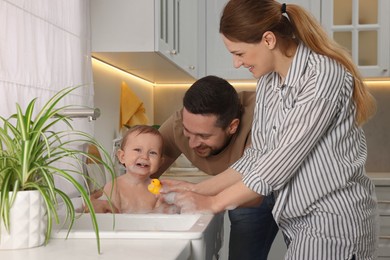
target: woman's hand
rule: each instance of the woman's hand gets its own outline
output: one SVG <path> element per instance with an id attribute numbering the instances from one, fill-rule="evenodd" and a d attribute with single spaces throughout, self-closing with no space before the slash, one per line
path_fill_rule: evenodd
<path id="1" fill-rule="evenodd" d="M 213 196 L 207 196 L 198 194 L 194 192 L 188 191 L 184 191 L 180 192 L 177 192 L 174 200 L 174 204 L 178 207 L 180 208 L 180 213 L 209 213 L 214 214 L 219 212 L 220 210 L 215 207 L 215 197 Z"/>
<path id="2" fill-rule="evenodd" d="M 212 208 L 213 196 L 204 196 L 195 192 L 194 192 L 196 184 L 191 182 L 183 181 L 168 179 L 162 179 L 161 182 L 163 188 L 160 190 L 159 203 L 166 202 L 166 198 L 170 195 L 175 195 L 167 203 L 172 203 L 176 206 L 180 208 L 180 213 L 217 213 Z"/>

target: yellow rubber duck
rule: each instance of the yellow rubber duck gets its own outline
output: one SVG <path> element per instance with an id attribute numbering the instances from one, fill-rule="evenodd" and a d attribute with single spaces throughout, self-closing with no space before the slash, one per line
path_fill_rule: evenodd
<path id="1" fill-rule="evenodd" d="M 162 186 L 159 180 L 157 179 L 152 179 L 150 184 L 148 186 L 148 190 L 152 193 L 156 195 L 160 193 L 161 186 Z"/>

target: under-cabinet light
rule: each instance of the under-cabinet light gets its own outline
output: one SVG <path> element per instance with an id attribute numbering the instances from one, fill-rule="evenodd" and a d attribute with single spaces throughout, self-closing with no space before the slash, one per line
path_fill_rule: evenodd
<path id="1" fill-rule="evenodd" d="M 132 78 L 144 82 L 142 83 L 146 83 L 154 85 L 154 83 L 139 77 L 133 74 L 129 73 L 129 72 L 117 67 L 103 61 L 96 58 L 92 57 L 92 61 L 99 65 L 104 67 L 105 69 L 109 69 L 113 70 L 117 72 L 125 73 L 126 75 L 131 77 Z"/>

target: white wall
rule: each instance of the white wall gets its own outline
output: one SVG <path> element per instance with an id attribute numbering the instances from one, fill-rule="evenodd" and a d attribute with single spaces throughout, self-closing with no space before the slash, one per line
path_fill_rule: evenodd
<path id="1" fill-rule="evenodd" d="M 118 137 L 120 131 L 119 127 L 120 95 L 122 81 L 126 82 L 128 86 L 132 89 L 139 99 L 143 101 L 150 126 L 154 122 L 153 107 L 153 86 L 152 84 L 134 77 L 129 74 L 109 66 L 99 61 L 93 60 L 92 64 L 93 74 L 93 79 L 95 92 L 94 97 L 95 106 L 101 110 L 101 116 L 96 120 L 95 127 L 95 137 L 110 153 L 112 149 L 112 140 Z"/>

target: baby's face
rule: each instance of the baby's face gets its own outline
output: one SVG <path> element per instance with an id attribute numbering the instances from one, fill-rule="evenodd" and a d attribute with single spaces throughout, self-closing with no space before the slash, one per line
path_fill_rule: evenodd
<path id="1" fill-rule="evenodd" d="M 141 175 L 145 175 L 145 177 L 149 177 L 152 174 L 157 171 L 160 166 L 162 158 L 162 141 L 160 137 L 149 133 L 132 133 L 128 138 L 124 147 L 124 151 L 120 150 L 118 153 L 118 158 L 120 162 L 126 166 L 126 170 L 129 172 Z"/>

